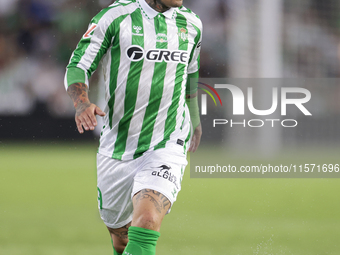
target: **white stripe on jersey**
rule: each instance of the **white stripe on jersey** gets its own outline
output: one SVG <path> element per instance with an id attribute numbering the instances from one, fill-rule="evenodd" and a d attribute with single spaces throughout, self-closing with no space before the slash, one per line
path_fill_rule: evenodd
<path id="1" fill-rule="evenodd" d="M 181 133 L 187 134 L 189 129 L 190 129 L 189 121 L 190 119 L 187 111 L 183 120 L 183 111 L 185 111 L 184 107 L 185 103 L 185 97 L 181 96 L 179 101 L 179 105 L 177 109 L 176 122 L 176 128 L 174 132 L 170 135 L 170 138 L 169 143 L 177 140 L 175 138 L 179 138 Z M 188 51 L 189 52 L 191 52 L 194 46 L 194 40 L 197 34 L 197 32 L 190 22 L 188 22 L 187 27 L 189 35 L 188 40 L 189 38 Z M 181 95 L 185 95 L 187 79 L 183 79 L 181 86 L 182 87 L 181 91 Z M 185 71 L 183 75 L 183 76 L 187 78 L 187 74 Z M 182 122 L 183 123 L 182 132 L 180 129 L 181 125 L 182 126 Z M 183 141 L 187 137 L 182 137 Z"/>
<path id="2" fill-rule="evenodd" d="M 102 58 L 102 69 L 104 77 L 105 91 L 105 98 L 106 102 L 108 102 L 110 98 L 110 87 L 111 73 L 111 69 L 109 68 L 111 65 L 112 58 L 112 54 L 111 49 L 112 51 L 112 46 L 107 50 L 107 54 Z M 106 107 L 108 107 L 107 105 Z"/>
<path id="3" fill-rule="evenodd" d="M 67 76 L 68 70 L 66 70 L 66 73 L 64 77 L 64 86 L 67 92 L 68 87 Z"/>
<path id="4" fill-rule="evenodd" d="M 85 70 L 89 70 L 100 49 L 103 42 L 108 28 L 115 19 L 122 15 L 130 13 L 138 7 L 130 4 L 129 6 L 118 6 L 111 9 L 105 13 L 98 23 L 97 27 L 94 31 L 94 33 L 90 40 L 92 41 L 89 46 L 86 50 L 84 54 L 77 65 L 78 68 Z"/>
<path id="5" fill-rule="evenodd" d="M 195 47 L 197 48 L 194 49 L 194 53 L 191 61 L 188 66 L 188 73 L 194 73 L 198 71 L 198 67 L 199 68 L 197 59 L 200 53 L 200 48 Z M 190 29 L 189 28 L 190 33 L 192 32 L 193 34 L 191 38 L 195 39 L 198 33 L 192 24 L 193 23 L 189 23 Z M 201 34 L 198 42 L 201 42 L 202 36 L 202 32 Z M 195 44 L 194 46 L 196 46 Z"/>
<path id="6" fill-rule="evenodd" d="M 167 65 L 166 73 L 164 81 L 166 81 L 167 85 L 167 89 L 164 88 L 159 112 L 163 112 L 167 113 L 170 106 L 171 106 L 173 93 L 175 85 L 175 80 L 177 68 L 170 68 Z M 155 136 L 158 134 L 164 134 L 165 126 L 167 115 L 162 115 L 158 114 L 156 119 L 155 128 L 152 137 L 151 144 L 157 144 L 163 140 L 163 136 Z M 177 35 L 178 29 L 174 21 L 169 24 L 168 20 L 166 18 L 167 27 L 168 31 L 167 33 L 170 37 L 170 35 Z M 178 40 L 168 40 L 168 49 L 174 50 L 178 50 L 179 45 Z M 168 92 L 171 91 L 171 93 Z"/>
<path id="7" fill-rule="evenodd" d="M 187 12 L 181 12 L 181 13 L 187 20 L 188 24 L 187 28 L 188 26 L 189 34 L 190 32 L 189 38 L 194 40 L 196 38 L 197 34 L 197 32 L 193 25 L 194 24 L 196 25 L 201 32 L 201 34 L 198 42 L 201 42 L 202 38 L 203 31 L 202 30 L 202 24 L 201 22 L 195 15 L 186 13 Z M 194 52 L 192 60 L 188 65 L 188 74 L 194 73 L 198 71 L 198 64 L 197 59 L 200 53 L 200 47 L 194 49 Z M 190 53 L 191 51 L 193 49 L 190 49 Z"/>
<path id="8" fill-rule="evenodd" d="M 121 160 L 125 160 L 124 156 L 127 152 L 136 151 L 138 144 L 139 136 L 141 132 L 144 118 L 146 110 L 146 105 L 149 101 L 150 95 L 151 90 L 152 80 L 154 73 L 155 62 L 143 61 L 143 67 L 141 73 L 137 95 L 135 110 L 133 116 L 131 120 L 129 132 L 127 140 L 125 153 L 123 155 Z M 156 40 L 149 40 L 149 38 L 155 38 L 156 34 L 153 20 L 143 19 L 144 46 L 144 48 L 156 49 Z M 138 135 L 132 136 L 133 133 Z"/>
<path id="9" fill-rule="evenodd" d="M 117 138 L 119 125 L 120 120 L 124 117 L 124 106 L 126 91 L 127 80 L 130 68 L 130 66 L 124 65 L 128 61 L 126 54 L 126 45 L 131 45 L 132 41 L 132 37 L 130 36 L 132 32 L 131 22 L 131 17 L 129 14 L 120 24 L 120 32 L 119 37 L 120 41 L 119 45 L 121 46 L 120 51 L 120 59 L 119 70 L 117 80 L 117 87 L 115 91 L 115 98 L 113 112 L 112 124 L 112 128 L 110 131 L 110 127 L 106 127 L 107 132 L 104 133 L 105 139 L 101 139 L 105 142 L 101 146 L 107 148 L 106 151 L 114 151 L 115 142 Z M 105 155 L 108 153 L 102 152 Z M 105 122 L 109 124 L 109 121 Z M 106 155 L 111 157 L 112 155 Z M 109 113 L 109 111 L 106 112 Z"/>

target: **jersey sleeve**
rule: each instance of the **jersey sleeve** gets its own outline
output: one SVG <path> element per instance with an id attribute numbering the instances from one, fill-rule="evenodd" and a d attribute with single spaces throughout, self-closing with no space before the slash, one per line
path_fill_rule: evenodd
<path id="1" fill-rule="evenodd" d="M 97 68 L 100 61 L 103 56 L 107 51 L 110 46 L 112 41 L 114 37 L 114 29 L 111 25 L 110 19 L 105 18 L 108 10 L 105 9 L 92 19 L 88 29 L 82 37 L 80 41 L 72 55 L 66 71 L 64 83 L 66 90 L 71 84 L 79 82 L 84 83 L 89 87 L 89 79 L 94 72 Z"/>
<path id="2" fill-rule="evenodd" d="M 198 83 L 195 81 L 198 81 L 199 76 L 199 72 L 197 70 L 197 72 L 189 74 L 188 75 L 186 86 L 186 95 L 196 94 L 195 93 L 197 92 L 198 88 Z M 193 82 L 192 79 L 195 79 Z"/>
<path id="3" fill-rule="evenodd" d="M 188 74 L 196 73 L 199 70 L 200 66 L 200 54 L 202 39 L 202 32 L 203 28 L 202 27 L 202 23 L 200 22 L 199 26 L 192 24 L 194 27 L 197 33 L 195 38 L 194 41 L 195 43 L 191 53 L 188 68 Z"/>

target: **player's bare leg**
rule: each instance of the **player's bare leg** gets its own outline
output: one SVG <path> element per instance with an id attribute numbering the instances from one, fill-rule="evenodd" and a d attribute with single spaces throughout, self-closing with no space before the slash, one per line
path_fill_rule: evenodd
<path id="1" fill-rule="evenodd" d="M 169 209 L 171 204 L 169 200 L 163 195 L 159 192 L 149 189 L 144 189 L 135 195 L 133 198 L 134 213 L 133 215 L 132 226 L 134 226 L 153 230 L 158 231 L 160 230 L 161 223 L 166 213 Z"/>
<path id="2" fill-rule="evenodd" d="M 120 228 L 116 229 L 114 229 L 107 227 L 110 233 L 112 240 L 113 246 L 116 252 L 119 254 L 123 253 L 124 250 L 128 242 L 128 229 L 131 225 L 131 222 L 126 225 Z"/>
<path id="3" fill-rule="evenodd" d="M 155 255 L 155 247 L 159 236 L 159 232 L 161 225 L 163 219 L 166 213 L 169 209 L 171 205 L 170 201 L 161 193 L 150 189 L 144 189 L 139 192 L 133 197 L 133 204 L 134 208 L 133 219 L 131 225 L 129 229 L 129 242 L 123 254 L 136 254 Z"/>

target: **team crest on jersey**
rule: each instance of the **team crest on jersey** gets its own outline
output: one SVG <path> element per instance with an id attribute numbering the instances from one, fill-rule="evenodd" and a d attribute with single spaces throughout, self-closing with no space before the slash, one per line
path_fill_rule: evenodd
<path id="1" fill-rule="evenodd" d="M 188 38 L 188 31 L 184 28 L 180 28 L 182 29 L 179 29 L 178 35 L 180 38 L 181 39 L 184 41 L 186 41 Z"/>
<path id="2" fill-rule="evenodd" d="M 143 33 L 141 33 L 142 27 L 140 26 L 133 26 L 133 28 L 135 32 L 132 34 L 139 36 L 143 36 Z"/>
<path id="3" fill-rule="evenodd" d="M 156 38 L 156 42 L 164 43 L 169 41 L 168 40 L 167 35 L 162 33 L 158 33 Z"/>

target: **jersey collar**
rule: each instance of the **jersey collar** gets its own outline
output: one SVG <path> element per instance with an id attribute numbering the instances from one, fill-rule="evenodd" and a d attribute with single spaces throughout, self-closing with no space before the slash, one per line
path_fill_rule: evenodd
<path id="1" fill-rule="evenodd" d="M 155 10 L 148 5 L 145 0 L 137 0 L 137 3 L 138 1 L 140 7 L 146 16 L 151 19 L 155 18 L 160 13 Z M 163 13 L 162 14 L 167 18 L 172 19 L 173 15 L 174 17 L 174 12 L 176 8 L 170 8 L 169 10 Z"/>

